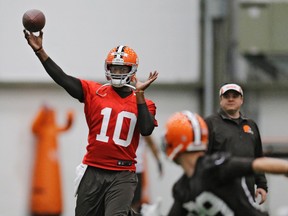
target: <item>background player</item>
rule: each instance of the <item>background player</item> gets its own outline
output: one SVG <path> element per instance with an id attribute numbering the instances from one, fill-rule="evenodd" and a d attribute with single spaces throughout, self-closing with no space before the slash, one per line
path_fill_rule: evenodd
<path id="1" fill-rule="evenodd" d="M 268 214 L 260 211 L 253 206 L 254 202 L 248 190 L 244 177 L 258 173 L 288 174 L 288 161 L 277 159 L 263 157 L 255 159 L 251 158 L 231 157 L 229 153 L 223 153 L 219 152 L 211 155 L 206 155 L 205 152 L 207 148 L 208 136 L 208 129 L 204 120 L 199 115 L 186 111 L 174 113 L 167 121 L 165 137 L 166 145 L 166 153 L 169 158 L 181 166 L 184 172 L 183 176 L 177 181 L 173 187 L 173 192 L 174 202 L 169 212 L 169 216 L 201 215 L 212 216 L 218 215 L 253 216 L 263 216 Z"/>
<path id="2" fill-rule="evenodd" d="M 136 152 L 136 161 L 137 159 L 136 167 L 136 173 L 138 178 L 138 182 L 132 202 L 132 207 L 136 212 L 140 212 L 141 211 L 141 207 L 143 203 L 150 203 L 149 198 L 149 194 L 147 194 L 149 189 L 149 185 L 147 173 L 148 173 L 147 166 L 145 162 L 146 154 L 146 145 L 148 146 L 152 153 L 157 163 L 157 165 L 160 176 L 164 175 L 163 174 L 162 164 L 160 158 L 160 154 L 157 146 L 154 139 L 153 139 L 152 135 L 148 136 L 140 136 L 139 145 Z"/>

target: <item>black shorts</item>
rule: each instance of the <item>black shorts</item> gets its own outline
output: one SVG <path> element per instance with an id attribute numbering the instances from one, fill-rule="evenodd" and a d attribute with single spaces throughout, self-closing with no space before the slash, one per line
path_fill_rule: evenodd
<path id="1" fill-rule="evenodd" d="M 78 189 L 78 194 L 76 203 L 75 216 L 125 216 L 129 213 L 131 204 L 137 184 L 137 176 L 135 172 L 125 171 L 116 171 L 106 170 L 88 166 L 86 171 L 82 179 Z"/>

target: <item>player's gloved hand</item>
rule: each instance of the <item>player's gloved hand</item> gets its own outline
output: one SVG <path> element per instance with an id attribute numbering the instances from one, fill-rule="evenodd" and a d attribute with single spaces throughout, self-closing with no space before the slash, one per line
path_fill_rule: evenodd
<path id="1" fill-rule="evenodd" d="M 255 198 L 257 198 L 259 194 L 260 196 L 261 194 L 261 201 L 260 199 L 259 205 L 263 204 L 266 200 L 267 198 L 267 193 L 264 189 L 260 188 L 257 188 L 255 194 Z"/>

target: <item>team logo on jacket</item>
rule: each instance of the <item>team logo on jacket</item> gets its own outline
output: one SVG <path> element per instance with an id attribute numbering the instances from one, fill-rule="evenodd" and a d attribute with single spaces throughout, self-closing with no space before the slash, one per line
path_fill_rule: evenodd
<path id="1" fill-rule="evenodd" d="M 243 125 L 243 131 L 246 133 L 254 134 L 254 133 L 249 125 Z"/>

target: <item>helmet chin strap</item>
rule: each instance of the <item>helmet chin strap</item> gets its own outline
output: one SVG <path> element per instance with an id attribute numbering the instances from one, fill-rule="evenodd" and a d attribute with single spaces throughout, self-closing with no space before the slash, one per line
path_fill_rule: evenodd
<path id="1" fill-rule="evenodd" d="M 108 94 L 107 93 L 103 94 L 99 93 L 100 89 L 104 87 L 105 86 L 111 85 L 111 83 L 107 83 L 105 84 L 104 84 L 97 89 L 96 94 L 102 97 L 104 97 Z"/>
<path id="2" fill-rule="evenodd" d="M 131 88 L 134 90 L 137 90 L 135 89 L 137 88 L 131 85 L 126 83 L 126 84 L 123 85 Z"/>
<path id="3" fill-rule="evenodd" d="M 106 93 L 103 94 L 99 93 L 100 89 L 104 87 L 105 86 L 109 86 L 107 85 L 114 86 L 109 82 L 105 84 L 104 84 L 97 89 L 96 94 L 102 97 L 104 97 L 108 94 Z M 115 86 L 113 87 L 120 88 L 124 86 L 132 88 L 134 90 L 135 90 L 137 89 L 133 86 L 129 84 L 126 84 L 126 83 L 122 86 Z"/>

